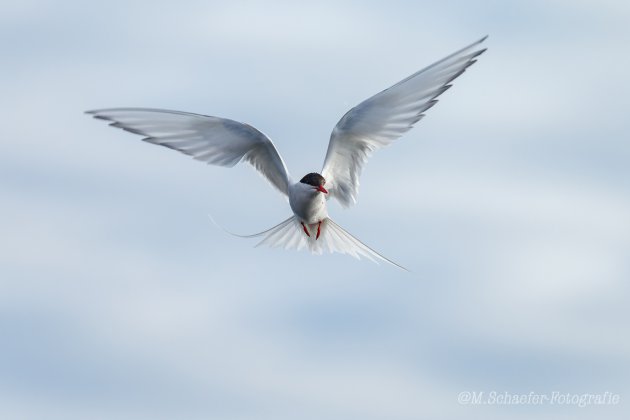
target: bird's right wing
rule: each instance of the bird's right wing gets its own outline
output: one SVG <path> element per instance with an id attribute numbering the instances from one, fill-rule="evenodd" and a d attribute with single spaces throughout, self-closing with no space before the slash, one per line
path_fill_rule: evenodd
<path id="1" fill-rule="evenodd" d="M 247 161 L 256 169 L 277 189 L 288 196 L 289 175 L 286 166 L 270 139 L 260 131 L 249 125 L 228 119 L 183 112 L 143 108 L 115 108 L 86 111 L 95 118 L 113 122 L 110 125 L 144 137 L 144 141 L 174 149 L 191 156 L 195 159 L 211 164 L 228 167 L 232 167 L 242 160 Z"/>

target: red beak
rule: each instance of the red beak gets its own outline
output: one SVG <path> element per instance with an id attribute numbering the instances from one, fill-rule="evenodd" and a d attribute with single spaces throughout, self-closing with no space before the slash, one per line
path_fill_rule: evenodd
<path id="1" fill-rule="evenodd" d="M 321 192 L 327 194 L 328 194 L 328 192 L 324 187 L 320 185 L 316 189 Z"/>

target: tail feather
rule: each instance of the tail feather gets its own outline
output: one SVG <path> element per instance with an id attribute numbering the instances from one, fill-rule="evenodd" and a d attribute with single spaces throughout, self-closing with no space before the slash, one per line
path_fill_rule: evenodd
<path id="1" fill-rule="evenodd" d="M 407 271 L 404 267 L 390 260 L 366 245 L 339 226 L 329 218 L 322 220 L 319 238 L 316 238 L 318 224 L 308 225 L 310 237 L 304 233 L 300 220 L 296 217 L 292 216 L 275 226 L 259 233 L 248 235 L 241 235 L 233 233 L 218 225 L 211 216 L 209 216 L 212 222 L 231 235 L 243 238 L 263 237 L 256 245 L 256 247 L 264 245 L 271 247 L 300 250 L 306 248 L 314 254 L 321 254 L 325 251 L 332 253 L 336 252 L 350 255 L 357 259 L 366 258 L 376 263 L 385 262 Z"/>
<path id="2" fill-rule="evenodd" d="M 379 261 L 383 261 L 406 271 L 410 271 L 404 267 L 396 263 L 377 252 L 365 244 L 345 230 L 329 218 L 327 218 L 326 220 L 329 230 L 327 231 L 335 233 L 331 237 L 333 240 L 330 241 L 334 248 L 329 251 L 332 252 L 348 253 L 358 259 L 362 256 L 371 260 L 378 264 Z M 337 238 L 337 241 L 333 239 Z"/>

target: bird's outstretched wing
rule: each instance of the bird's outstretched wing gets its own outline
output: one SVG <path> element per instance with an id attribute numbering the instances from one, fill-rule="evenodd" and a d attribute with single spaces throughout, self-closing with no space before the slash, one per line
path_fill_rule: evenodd
<path id="1" fill-rule="evenodd" d="M 249 125 L 228 119 L 183 112 L 144 108 L 114 108 L 88 111 L 85 113 L 92 114 L 95 118 L 113 122 L 109 125 L 143 136 L 144 141 L 174 149 L 207 163 L 227 167 L 232 167 L 242 160 L 247 161 L 280 191 L 287 196 L 289 182 L 288 171 L 284 162 L 269 138 L 261 132 Z"/>
<path id="2" fill-rule="evenodd" d="M 387 89 L 364 101 L 346 113 L 333 129 L 323 167 L 322 174 L 327 181 L 327 188 L 331 196 L 339 200 L 343 206 L 347 207 L 357 202 L 360 172 L 367 159 L 374 150 L 388 145 L 413 127 L 424 115 L 423 113 L 434 105 L 440 95 L 450 87 L 450 83 L 464 72 L 466 68 L 476 62 L 475 58 L 484 52 L 479 46 L 486 38 L 484 38 L 415 73 Z"/>

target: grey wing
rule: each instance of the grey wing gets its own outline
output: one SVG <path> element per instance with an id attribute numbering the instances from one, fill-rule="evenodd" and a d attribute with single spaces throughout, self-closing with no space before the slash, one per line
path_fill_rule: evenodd
<path id="1" fill-rule="evenodd" d="M 357 201 L 360 174 L 363 166 L 373 151 L 388 145 L 409 130 L 424 116 L 424 112 L 433 106 L 440 95 L 450 87 L 450 83 L 464 72 L 466 68 L 476 62 L 475 58 L 486 50 L 477 47 L 488 37 L 484 37 L 478 41 L 415 73 L 387 89 L 364 101 L 346 113 L 333 129 L 323 167 L 322 174 L 327 181 L 327 188 L 331 196 L 339 200 L 343 206 L 348 207 Z"/>
<path id="2" fill-rule="evenodd" d="M 246 124 L 228 119 L 190 113 L 158 109 L 140 108 L 114 108 L 88 111 L 85 113 L 92 114 L 95 118 L 113 122 L 110 125 L 144 137 L 144 141 L 176 150 L 191 156 L 195 159 L 211 164 L 228 167 L 232 167 L 242 160 L 248 162 L 264 176 L 275 187 L 284 194 L 288 195 L 289 178 L 286 166 L 270 139 L 260 131 Z"/>

